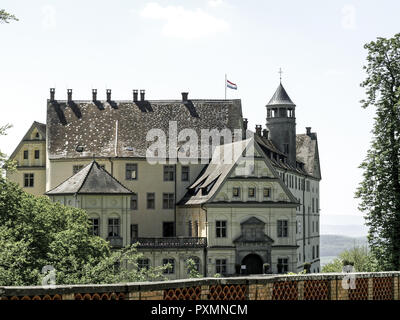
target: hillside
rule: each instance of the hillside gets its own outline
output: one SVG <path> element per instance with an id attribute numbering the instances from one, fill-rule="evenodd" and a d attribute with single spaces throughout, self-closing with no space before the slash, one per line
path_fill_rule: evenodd
<path id="1" fill-rule="evenodd" d="M 335 257 L 345 250 L 353 247 L 357 245 L 366 245 L 367 241 L 366 237 L 351 237 L 339 235 L 327 235 L 322 234 L 320 237 L 320 257 Z"/>

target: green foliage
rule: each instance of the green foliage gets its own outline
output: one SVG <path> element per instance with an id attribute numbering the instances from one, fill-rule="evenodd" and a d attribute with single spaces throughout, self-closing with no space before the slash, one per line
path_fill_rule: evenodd
<path id="1" fill-rule="evenodd" d="M 16 165 L 14 161 L 8 160 L 6 154 L 2 153 L 0 149 L 0 176 L 3 175 L 6 170 L 10 171 L 14 170 Z M 7 130 L 12 127 L 10 124 L 7 124 L 3 126 L 0 126 L 0 136 L 5 135 Z"/>
<path id="2" fill-rule="evenodd" d="M 363 170 L 363 179 L 356 192 L 356 197 L 360 199 L 359 209 L 365 214 L 366 224 L 369 228 L 368 242 L 372 253 L 376 258 L 383 270 L 400 270 L 400 165 L 399 161 L 400 141 L 400 34 L 396 34 L 392 39 L 380 38 L 365 45 L 368 52 L 366 69 L 367 77 L 361 85 L 366 91 L 366 99 L 361 101 L 364 108 L 374 106 L 376 113 L 374 120 L 373 135 L 370 148 L 365 159 L 360 166 Z"/>
<path id="3" fill-rule="evenodd" d="M 0 23 L 8 23 L 13 20 L 15 21 L 19 21 L 18 20 L 14 15 L 7 13 L 4 9 L 0 9 Z"/>
<path id="4" fill-rule="evenodd" d="M 343 266 L 348 265 L 352 265 L 356 272 L 375 272 L 380 271 L 376 260 L 366 246 L 355 246 L 354 248 L 343 251 L 339 256 L 330 263 L 326 265 L 322 268 L 322 273 L 342 272 Z"/>
<path id="5" fill-rule="evenodd" d="M 189 278 L 201 278 L 202 276 L 197 269 L 196 262 L 192 259 L 190 258 L 186 260 L 186 266 L 189 274 Z"/>
<path id="6" fill-rule="evenodd" d="M 49 265 L 56 269 L 56 284 L 107 283 L 126 282 L 164 279 L 162 272 L 166 267 L 139 269 L 136 260 L 142 256 L 137 253 L 135 245 L 120 250 L 112 251 L 107 242 L 99 237 L 91 235 L 88 217 L 85 211 L 52 202 L 46 197 L 35 197 L 24 192 L 19 186 L 0 177 L 0 285 L 40 285 L 44 275 L 40 273 L 42 268 Z"/>

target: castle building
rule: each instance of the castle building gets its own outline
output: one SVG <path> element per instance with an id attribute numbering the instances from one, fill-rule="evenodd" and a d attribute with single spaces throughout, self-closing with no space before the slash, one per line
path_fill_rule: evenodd
<path id="1" fill-rule="evenodd" d="M 305 134 L 296 134 L 295 107 L 281 83 L 266 107 L 266 129 L 257 124 L 255 133 L 247 129 L 247 119 L 243 118 L 241 100 L 190 100 L 187 93 L 182 93 L 182 100 L 146 100 L 144 90 L 133 90 L 133 100 L 113 101 L 109 89 L 106 100 L 97 100 L 97 90 L 93 90 L 91 100 L 80 101 L 72 99 L 72 89 L 67 91 L 68 100 L 55 100 L 55 89 L 50 89 L 50 98 L 47 102 L 47 124 L 34 123 L 10 157 L 18 162 L 17 171 L 6 173 L 9 179 L 18 183 L 28 192 L 37 195 L 45 195 L 65 205 L 81 208 L 87 210 L 92 226 L 92 232 L 106 239 L 116 248 L 139 242 L 138 248 L 143 254 L 139 267 L 156 266 L 170 263 L 173 268 L 166 270 L 166 276 L 171 279 L 188 277 L 186 261 L 189 257 L 194 260 L 200 273 L 206 276 L 221 275 L 301 272 L 307 263 L 311 272 L 320 272 L 319 247 L 319 183 L 321 179 L 318 150 L 317 135 L 308 127 Z M 190 134 L 199 137 L 198 141 L 189 143 L 187 138 Z M 165 150 L 154 148 L 155 143 L 165 142 Z"/>

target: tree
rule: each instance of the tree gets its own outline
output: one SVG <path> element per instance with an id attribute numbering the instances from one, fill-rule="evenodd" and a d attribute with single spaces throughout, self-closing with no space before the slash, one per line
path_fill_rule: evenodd
<path id="1" fill-rule="evenodd" d="M 189 277 L 190 278 L 200 278 L 202 277 L 197 268 L 196 262 L 191 258 L 190 258 L 186 260 L 186 266 L 188 271 Z"/>
<path id="2" fill-rule="evenodd" d="M 366 224 L 369 228 L 368 242 L 372 252 L 377 259 L 383 270 L 400 270 L 400 184 L 399 169 L 400 131 L 400 34 L 396 34 L 392 39 L 380 38 L 365 45 L 368 51 L 367 64 L 364 68 L 368 76 L 360 85 L 366 89 L 366 99 L 361 101 L 363 108 L 375 107 L 376 113 L 374 120 L 373 135 L 370 148 L 365 159 L 360 166 L 363 170 L 363 179 L 356 192 L 355 196 L 360 199 L 359 209 L 365 214 Z"/>
<path id="3" fill-rule="evenodd" d="M 371 272 L 380 271 L 378 267 L 377 262 L 372 254 L 368 250 L 367 246 L 357 246 L 351 249 L 345 250 L 335 259 L 330 263 L 321 268 L 323 273 L 338 272 L 342 272 L 345 265 L 352 265 L 356 272 Z"/>
<path id="4" fill-rule="evenodd" d="M 4 9 L 0 9 L 0 23 L 10 23 L 8 22 L 15 20 L 13 21 L 18 21 L 18 20 L 14 15 L 7 13 Z"/>
<path id="5" fill-rule="evenodd" d="M 66 206 L 50 201 L 46 196 L 38 197 L 25 193 L 19 186 L 0 177 L 0 285 L 38 285 L 43 283 L 42 267 L 51 266 L 56 269 L 56 284 L 63 284 L 128 282 L 150 280 L 164 280 L 162 273 L 165 267 L 142 269 L 138 268 L 137 261 L 140 256 L 134 245 L 117 251 L 112 251 L 108 243 L 99 237 L 91 235 L 88 214 L 83 210 Z"/>
<path id="6" fill-rule="evenodd" d="M 3 171 L 8 170 L 12 171 L 15 167 L 15 162 L 8 159 L 7 158 L 6 154 L 2 153 L 0 149 L 0 176 L 5 172 Z M 3 126 L 0 126 L 0 136 L 5 135 L 7 130 L 12 127 L 11 125 L 7 124 Z"/>

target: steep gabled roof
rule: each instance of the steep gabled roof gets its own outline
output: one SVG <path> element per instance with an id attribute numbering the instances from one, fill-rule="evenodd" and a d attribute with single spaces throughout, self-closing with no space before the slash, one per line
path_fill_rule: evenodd
<path id="1" fill-rule="evenodd" d="M 211 161 L 202 172 L 196 180 L 188 189 L 188 191 L 184 197 L 179 201 L 178 205 L 197 205 L 211 202 L 218 192 L 223 184 L 237 165 L 243 154 L 247 150 L 251 150 L 252 145 L 263 157 L 265 163 L 275 177 L 278 178 L 277 181 L 289 198 L 291 203 L 297 203 L 297 199 L 292 194 L 288 188 L 279 177 L 270 160 L 261 149 L 257 140 L 254 137 L 249 139 L 238 141 L 231 144 L 220 145 L 215 148 Z M 233 161 L 226 163 L 219 160 L 224 158 L 226 156 L 225 160 L 231 157 Z M 203 195 L 202 190 L 206 190 Z M 233 153 L 229 154 L 233 149 Z"/>
<path id="2" fill-rule="evenodd" d="M 192 185 L 188 187 L 188 192 L 180 202 L 179 204 L 183 204 L 192 205 L 204 203 L 211 199 L 232 170 L 243 153 L 250 145 L 253 139 L 247 139 L 223 145 L 216 146 L 211 160 L 210 162 Z M 203 194 L 202 190 L 206 190 L 207 191 Z"/>
<path id="3" fill-rule="evenodd" d="M 16 155 L 20 149 L 23 144 L 24 141 L 30 141 L 32 132 L 35 128 L 37 129 L 41 136 L 41 138 L 34 141 L 46 141 L 46 125 L 42 123 L 35 121 L 34 121 L 31 126 L 25 134 L 21 141 L 20 141 L 18 145 L 10 156 L 9 158 L 11 159 L 15 158 Z"/>
<path id="4" fill-rule="evenodd" d="M 274 94 L 271 99 L 267 105 L 267 106 L 278 105 L 290 105 L 295 106 L 295 105 L 292 101 L 281 83 L 280 83 Z"/>
<path id="5" fill-rule="evenodd" d="M 59 185 L 45 194 L 48 195 L 83 194 L 112 194 L 116 195 L 123 194 L 129 195 L 134 193 L 125 187 L 113 177 L 95 161 L 92 161 L 91 163 Z"/>
<path id="6" fill-rule="evenodd" d="M 318 179 L 321 179 L 321 174 L 319 161 L 319 157 L 317 137 L 316 133 L 311 133 L 310 135 L 304 134 L 296 134 L 296 155 L 297 159 L 298 159 L 304 163 L 304 167 L 308 174 Z"/>

